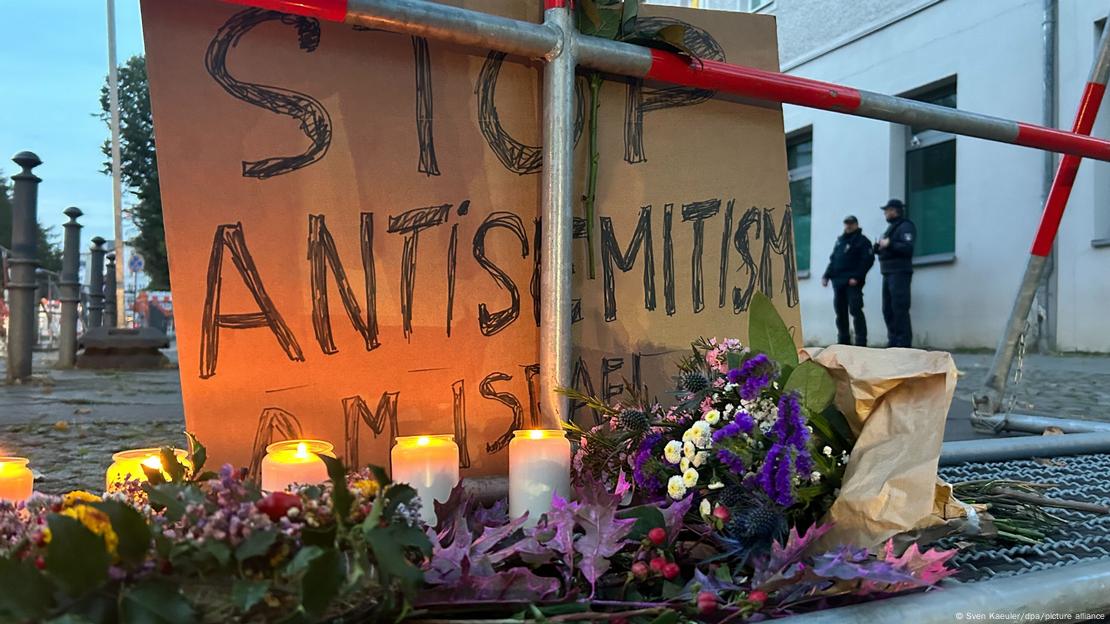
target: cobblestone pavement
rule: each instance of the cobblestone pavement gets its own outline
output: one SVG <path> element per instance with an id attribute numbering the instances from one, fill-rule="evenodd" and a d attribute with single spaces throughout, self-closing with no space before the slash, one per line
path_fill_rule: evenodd
<path id="1" fill-rule="evenodd" d="M 50 369 L 55 353 L 36 353 L 35 375 L 30 384 L 10 386 L 0 384 L 0 453 L 28 457 L 41 476 L 35 487 L 42 492 L 56 492 L 77 487 L 100 491 L 111 454 L 119 450 L 165 445 L 184 446 L 184 421 L 177 368 L 126 372 L 104 371 L 59 371 Z M 1110 356 L 1096 357 L 1069 356 L 1059 357 L 1033 356 L 1026 359 L 1023 381 L 1015 386 L 1017 400 L 1013 411 L 1077 418 L 1110 418 Z M 955 358 L 961 374 L 945 439 L 960 439 L 973 437 L 967 417 L 970 412 L 970 399 L 984 378 L 992 356 L 988 354 L 957 354 Z M 4 374 L 4 360 L 0 357 L 0 380 Z M 167 354 L 176 362 L 176 355 L 171 349 Z"/>

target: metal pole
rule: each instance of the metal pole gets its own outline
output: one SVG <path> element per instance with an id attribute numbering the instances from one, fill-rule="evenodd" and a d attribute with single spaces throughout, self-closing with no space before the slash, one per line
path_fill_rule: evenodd
<path id="1" fill-rule="evenodd" d="M 998 431 L 1004 427 L 1005 416 L 997 416 L 1018 343 L 1022 337 L 1035 294 L 1041 282 L 1081 160 L 1079 156 L 1068 154 L 1061 158 L 1053 183 L 1046 200 L 1040 223 L 1030 252 L 1030 256 L 1006 327 L 996 349 L 995 356 L 981 392 L 975 399 L 975 412 L 971 423 L 982 430 Z M 1094 62 L 1074 121 L 1073 132 L 1082 135 L 1090 134 L 1110 76 L 1110 28 L 1104 27 L 1097 56 Z"/>
<path id="2" fill-rule="evenodd" d="M 104 314 L 104 325 L 110 327 L 118 327 L 117 320 L 117 311 L 121 306 L 117 305 L 119 301 L 117 298 L 117 269 L 116 256 L 115 252 L 110 252 L 106 254 L 107 264 L 105 271 L 104 296 L 105 297 Z"/>
<path id="3" fill-rule="evenodd" d="M 92 245 L 90 249 L 88 309 L 88 323 L 86 330 L 102 326 L 102 316 L 104 308 L 104 257 L 107 251 L 104 247 L 105 239 L 98 236 L 91 239 Z"/>
<path id="4" fill-rule="evenodd" d="M 1024 615 L 1071 614 L 1084 613 L 1103 614 L 1110 605 L 1110 560 L 1100 559 L 1095 561 L 968 584 L 944 583 L 942 590 L 889 598 L 868 603 L 818 611 L 777 620 L 778 624 L 854 624 L 860 622 L 904 622 L 916 624 L 950 624 L 956 621 L 992 621 L 991 614 L 1015 613 L 1020 621 Z M 1016 621 L 1001 616 L 998 621 Z"/>
<path id="5" fill-rule="evenodd" d="M 1085 433 L 1072 433 L 1060 435 L 1042 436 L 1037 435 L 1001 438 L 953 441 L 943 443 L 939 463 L 940 467 L 970 462 L 982 462 L 1001 461 L 1039 457 L 1053 457 L 1110 452 L 1110 431 Z"/>
<path id="6" fill-rule="evenodd" d="M 123 301 L 123 292 L 124 280 L 122 260 L 124 256 L 124 248 L 122 218 L 121 159 L 120 134 L 120 117 L 118 93 L 118 75 L 116 47 L 115 0 L 107 0 L 108 47 L 109 65 L 109 100 L 111 124 L 111 149 L 114 217 L 114 245 L 116 257 L 122 262 L 115 267 L 113 298 L 117 301 Z M 119 305 L 113 315 L 111 326 L 123 326 L 123 305 Z"/>
<path id="7" fill-rule="evenodd" d="M 63 212 L 70 220 L 64 224 L 64 236 L 61 278 L 59 284 L 61 288 L 61 314 L 59 343 L 58 368 L 74 368 L 77 346 L 77 331 L 79 292 L 79 275 L 80 231 L 82 226 L 76 220 L 82 215 L 82 211 L 75 207 L 69 207 Z"/>
<path id="8" fill-rule="evenodd" d="M 724 92 L 758 100 L 785 103 L 871 118 L 1096 159 L 1110 161 L 1110 141 L 1026 123 L 989 116 L 779 73 L 705 59 L 693 61 L 676 54 L 621 42 L 570 33 L 577 46 L 576 55 L 581 65 L 599 71 Z M 551 27 L 421 0 L 224 0 L 231 3 L 259 7 L 373 28 L 422 36 L 458 44 L 486 48 L 534 58 L 547 58 L 560 43 Z"/>
<path id="9" fill-rule="evenodd" d="M 1056 59 L 1058 0 L 1044 0 L 1043 11 L 1043 85 L 1042 90 L 1043 126 L 1054 127 L 1058 126 L 1056 107 L 1057 82 Z M 1044 275 L 1035 298 L 1045 310 L 1044 317 L 1037 333 L 1037 352 L 1046 353 L 1056 348 L 1056 270 L 1057 252 L 1054 244 L 1044 271 Z M 1046 201 L 1051 193 L 1056 166 L 1056 154 L 1046 151 L 1043 155 L 1044 164 L 1042 201 Z"/>
<path id="10" fill-rule="evenodd" d="M 35 331 L 37 278 L 37 189 L 41 180 L 31 171 L 43 162 L 33 152 L 25 151 L 15 155 L 12 160 L 23 169 L 13 177 L 12 246 L 9 261 L 11 280 L 7 286 L 10 293 L 10 314 L 8 339 L 7 383 L 28 380 L 32 373 L 32 360 L 33 348 L 37 337 Z"/>
<path id="11" fill-rule="evenodd" d="M 544 230 L 540 279 L 541 287 L 540 372 L 540 409 L 547 423 L 553 424 L 570 419 L 567 398 L 556 390 L 572 386 L 572 342 L 571 338 L 573 193 L 573 112 L 576 50 L 572 15 L 564 0 L 545 0 L 544 25 L 556 33 L 560 44 L 548 55 L 543 74 L 543 165 L 541 185 L 541 222 Z"/>

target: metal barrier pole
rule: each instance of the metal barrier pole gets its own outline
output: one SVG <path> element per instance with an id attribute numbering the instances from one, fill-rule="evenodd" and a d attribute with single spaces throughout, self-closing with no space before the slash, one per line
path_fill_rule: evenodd
<path id="1" fill-rule="evenodd" d="M 117 288 L 116 255 L 114 251 L 106 254 L 107 264 L 105 268 L 104 285 L 104 311 L 103 313 L 104 325 L 108 327 L 117 327 Z"/>
<path id="2" fill-rule="evenodd" d="M 996 432 L 1005 427 L 1005 416 L 996 416 L 1001 404 L 1018 343 L 1025 330 L 1026 321 L 1036 293 L 1041 282 L 1081 160 L 1079 156 L 1068 154 L 1062 157 L 1046 200 L 1040 223 L 1030 252 L 1030 256 L 1005 330 L 998 344 L 993 361 L 980 394 L 975 397 L 975 411 L 971 423 L 979 428 Z M 1110 76 L 1110 28 L 1104 27 L 1097 56 L 1092 66 L 1089 79 L 1083 92 L 1073 126 L 1073 133 L 1090 134 Z"/>
<path id="3" fill-rule="evenodd" d="M 10 294 L 10 314 L 8 338 L 7 382 L 11 383 L 28 379 L 32 373 L 32 356 L 36 338 L 36 293 L 38 285 L 36 277 L 37 259 L 37 188 L 41 181 L 31 170 L 43 162 L 33 152 L 25 151 L 15 155 L 12 160 L 22 168 L 21 172 L 13 176 L 12 247 L 8 261 L 12 280 L 7 284 Z"/>
<path id="4" fill-rule="evenodd" d="M 576 59 L 575 26 L 566 0 L 545 0 L 544 25 L 558 34 L 558 44 L 547 56 L 543 79 L 543 165 L 541 187 L 541 221 L 543 229 L 540 281 L 542 293 L 540 315 L 540 409 L 550 426 L 570 418 L 567 398 L 556 389 L 572 386 L 572 346 L 571 333 L 572 285 L 573 173 L 573 111 Z"/>
<path id="5" fill-rule="evenodd" d="M 99 236 L 91 238 L 92 245 L 90 249 L 88 323 L 85 331 L 101 326 L 104 307 L 104 258 L 106 251 L 104 247 L 105 239 Z"/>
<path id="6" fill-rule="evenodd" d="M 64 224 L 63 263 L 60 284 L 61 317 L 60 326 L 59 351 L 57 368 L 74 368 L 77 346 L 77 331 L 79 292 L 79 275 L 80 231 L 82 226 L 76 220 L 82 215 L 82 211 L 75 207 L 69 207 L 63 212 L 70 220 Z"/>
<path id="7" fill-rule="evenodd" d="M 1012 144 L 1110 161 L 1110 141 L 1031 124 L 984 115 L 789 75 L 705 59 L 693 61 L 677 54 L 575 33 L 570 34 L 577 44 L 576 56 L 580 65 L 603 72 L 725 92 L 759 100 L 786 103 L 938 130 Z M 422 0 L 224 0 L 231 3 L 270 9 L 372 28 L 415 35 L 534 58 L 546 58 L 560 43 L 558 35 L 550 26 L 515 20 Z"/>

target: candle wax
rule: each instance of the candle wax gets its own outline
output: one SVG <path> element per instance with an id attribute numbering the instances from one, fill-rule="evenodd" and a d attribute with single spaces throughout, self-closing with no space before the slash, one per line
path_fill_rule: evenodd
<path id="1" fill-rule="evenodd" d="M 398 437 L 391 453 L 391 475 L 394 482 L 409 484 L 416 490 L 421 500 L 421 513 L 425 523 L 434 524 L 436 519 L 433 501 L 445 502 L 453 489 L 459 482 L 459 449 L 451 435 L 436 435 L 434 436 L 410 436 Z"/>
<path id="2" fill-rule="evenodd" d="M 550 510 L 554 493 L 567 499 L 570 489 L 570 468 L 571 450 L 570 443 L 561 430 L 523 430 L 515 432 L 509 446 L 509 498 L 510 516 L 516 518 L 527 512 L 529 516 L 526 525 L 534 526 L 542 515 Z"/>
<path id="3" fill-rule="evenodd" d="M 309 485 L 323 483 L 329 480 L 326 465 L 316 453 L 332 456 L 333 446 L 329 443 L 317 440 L 289 440 L 269 445 L 261 466 L 261 490 L 266 491 L 283 491 L 293 484 Z"/>
<path id="4" fill-rule="evenodd" d="M 28 459 L 13 457 L 0 457 L 0 500 L 13 503 L 24 501 L 30 497 L 33 491 L 33 472 L 27 467 Z"/>

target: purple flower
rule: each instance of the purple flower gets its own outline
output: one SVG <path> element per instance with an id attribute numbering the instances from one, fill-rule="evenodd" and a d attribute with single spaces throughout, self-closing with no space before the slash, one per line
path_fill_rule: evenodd
<path id="1" fill-rule="evenodd" d="M 741 385 L 739 394 L 742 399 L 751 401 L 757 399 L 762 391 L 769 385 L 777 374 L 776 365 L 764 354 L 757 354 L 744 362 L 739 369 L 730 369 L 726 375 L 730 383 Z"/>
<path id="2" fill-rule="evenodd" d="M 791 460 L 794 453 L 791 449 L 781 444 L 776 443 L 767 454 L 760 472 L 756 478 L 756 484 L 766 493 L 769 498 L 781 506 L 788 507 L 794 503 L 792 488 L 792 480 L 794 473 Z"/>
<path id="3" fill-rule="evenodd" d="M 734 420 L 712 434 L 713 443 L 718 443 L 724 440 L 735 437 L 741 434 L 750 432 L 754 426 L 754 421 L 748 413 L 738 411 L 734 417 Z"/>
<path id="4" fill-rule="evenodd" d="M 730 470 L 735 473 L 742 474 L 745 468 L 744 462 L 738 455 L 727 449 L 720 449 L 717 453 L 718 460 Z"/>
<path id="5" fill-rule="evenodd" d="M 662 434 L 654 433 L 645 437 L 633 459 L 633 476 L 636 486 L 648 492 L 657 492 L 662 490 L 662 484 L 659 478 L 649 470 L 648 463 L 653 460 L 656 446 L 662 439 Z"/>

